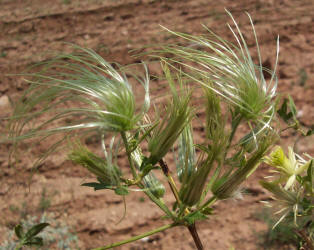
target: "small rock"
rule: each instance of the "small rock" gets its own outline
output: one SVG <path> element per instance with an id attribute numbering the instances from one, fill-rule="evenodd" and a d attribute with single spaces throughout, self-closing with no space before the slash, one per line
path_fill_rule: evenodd
<path id="1" fill-rule="evenodd" d="M 7 95 L 4 95 L 0 97 L 0 108 L 3 109 L 10 107 L 10 103 L 9 99 Z"/>

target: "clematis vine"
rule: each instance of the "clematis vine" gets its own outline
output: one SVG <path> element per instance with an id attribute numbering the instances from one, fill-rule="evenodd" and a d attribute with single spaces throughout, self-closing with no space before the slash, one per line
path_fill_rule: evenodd
<path id="1" fill-rule="evenodd" d="M 285 155 L 283 149 L 279 146 L 275 148 L 275 149 L 267 158 L 266 156 L 264 162 L 271 166 L 276 168 L 275 172 L 279 172 L 281 175 L 278 181 L 279 183 L 284 182 L 286 182 L 284 189 L 289 190 L 294 184 L 297 176 L 300 175 L 305 172 L 308 168 L 311 162 L 311 160 L 305 161 L 307 160 L 305 160 L 295 153 L 291 147 L 288 148 L 288 157 Z"/>

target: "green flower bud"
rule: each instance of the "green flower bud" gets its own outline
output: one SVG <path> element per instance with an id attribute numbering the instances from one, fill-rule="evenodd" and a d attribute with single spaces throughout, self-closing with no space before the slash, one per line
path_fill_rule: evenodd
<path id="1" fill-rule="evenodd" d="M 235 194 L 239 187 L 241 183 L 247 179 L 256 169 L 259 165 L 264 155 L 268 148 L 271 144 L 271 138 L 265 138 L 261 143 L 258 148 L 250 157 L 245 163 L 244 165 L 237 169 L 229 176 L 224 176 L 222 181 L 221 179 L 216 180 L 216 185 L 214 184 L 211 190 L 218 199 L 226 199 L 231 197 Z"/>
<path id="2" fill-rule="evenodd" d="M 191 207 L 192 206 L 196 204 L 200 199 L 203 192 L 204 186 L 205 186 L 208 175 L 209 169 L 210 171 L 211 166 L 209 166 L 204 163 L 201 167 L 203 169 L 202 170 L 194 172 L 190 177 L 189 181 L 183 184 L 181 188 L 179 193 L 180 199 L 182 202 L 184 204 Z"/>
<path id="3" fill-rule="evenodd" d="M 149 162 L 154 165 L 168 153 L 175 142 L 178 138 L 185 127 L 192 119 L 192 112 L 189 106 L 190 97 L 190 93 L 186 93 L 179 95 L 174 85 L 173 80 L 168 69 L 165 66 L 164 70 L 169 84 L 172 92 L 172 102 L 168 105 L 166 109 L 166 113 L 162 120 L 161 124 L 152 131 L 152 136 L 148 144 L 148 149 L 151 154 L 149 158 Z M 183 92 L 185 91 L 181 90 Z"/>
<path id="4" fill-rule="evenodd" d="M 192 206 L 196 204 L 200 199 L 202 195 L 209 173 L 213 166 L 215 158 L 211 155 L 207 156 L 206 160 L 202 160 L 203 156 L 204 155 L 201 155 L 198 161 L 195 167 L 194 165 L 193 171 L 190 175 L 189 178 L 184 178 L 182 184 L 179 194 L 182 203 L 188 206 Z"/>
<path id="5" fill-rule="evenodd" d="M 78 143 L 76 143 L 73 148 L 71 153 L 68 156 L 71 161 L 82 166 L 92 173 L 96 175 L 104 183 L 111 186 L 119 186 L 120 182 L 121 171 L 116 166 L 109 164 L 103 159 L 99 157 L 91 152 L 85 147 Z"/>
<path id="6" fill-rule="evenodd" d="M 144 184 L 145 188 L 149 189 L 149 190 L 156 198 L 160 198 L 164 196 L 165 191 L 165 187 L 164 186 L 156 177 L 151 171 L 150 173 L 146 175 L 143 179 Z"/>

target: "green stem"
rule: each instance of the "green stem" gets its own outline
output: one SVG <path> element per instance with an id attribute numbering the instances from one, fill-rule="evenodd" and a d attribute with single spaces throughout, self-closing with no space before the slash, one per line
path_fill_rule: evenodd
<path id="1" fill-rule="evenodd" d="M 165 204 L 159 199 L 154 196 L 149 190 L 145 190 L 145 188 L 141 182 L 139 180 L 139 182 L 135 184 L 140 188 L 144 190 L 145 194 L 159 207 L 169 216 L 172 218 L 174 218 L 174 216 Z M 127 155 L 130 166 L 134 180 L 135 180 L 136 183 L 140 178 L 137 173 L 134 164 L 129 146 L 129 145 L 126 134 L 125 132 L 121 132 L 121 135 L 123 142 L 124 143 Z"/>
<path id="2" fill-rule="evenodd" d="M 162 158 L 159 162 L 160 165 L 165 176 L 167 177 L 168 183 L 173 194 L 179 206 L 183 204 L 182 203 L 179 196 L 179 193 L 173 178 L 167 165 Z M 183 210 L 185 214 L 191 213 L 190 212 L 188 208 L 187 208 L 186 208 Z M 181 215 L 181 214 L 182 213 L 178 214 Z"/>
<path id="3" fill-rule="evenodd" d="M 167 214 L 170 218 L 175 219 L 175 216 L 174 215 L 169 209 L 160 199 L 155 197 L 149 190 L 145 190 L 145 188 L 142 184 L 138 184 L 139 188 L 144 189 L 145 194 L 159 207 Z"/>
<path id="4" fill-rule="evenodd" d="M 123 140 L 125 146 L 128 159 L 132 173 L 134 179 L 136 180 L 138 177 L 135 166 L 134 165 L 131 154 L 128 142 L 126 135 L 125 131 L 121 132 L 121 136 Z"/>
<path id="5" fill-rule="evenodd" d="M 151 231 L 141 234 L 140 235 L 129 238 L 129 239 L 114 243 L 113 244 L 102 247 L 91 249 L 94 250 L 102 250 L 109 249 L 115 247 L 132 242 L 133 242 L 139 239 L 155 234 L 159 232 L 161 232 L 167 229 L 177 226 L 177 224 L 176 223 L 172 223 L 155 229 Z"/>
<path id="6" fill-rule="evenodd" d="M 159 163 L 164 174 L 167 178 L 169 186 L 170 186 L 171 190 L 174 195 L 176 200 L 179 205 L 181 204 L 181 200 L 180 200 L 178 191 L 175 183 L 173 178 L 172 177 L 169 169 L 166 163 L 161 159 L 159 162 Z"/>
<path id="7" fill-rule="evenodd" d="M 139 180 L 139 182 L 135 184 L 140 188 L 144 190 L 145 194 L 159 207 L 166 213 L 169 217 L 174 218 L 174 216 L 172 213 L 164 203 L 159 199 L 154 196 L 149 190 L 145 190 L 145 188 L 141 182 Z M 136 170 L 132 157 L 128 142 L 127 137 L 125 132 L 121 132 L 121 136 L 126 149 L 126 151 L 132 174 L 135 181 L 136 183 L 140 178 L 137 173 Z"/>
<path id="8" fill-rule="evenodd" d="M 232 130 L 229 138 L 228 145 L 226 151 L 227 152 L 231 145 L 231 143 L 235 134 L 236 131 L 238 127 L 242 120 L 242 116 L 241 116 L 237 118 L 236 119 L 236 120 L 233 126 L 232 125 Z"/>
<path id="9" fill-rule="evenodd" d="M 213 196 L 202 205 L 199 209 L 200 211 L 205 208 L 209 206 L 210 206 L 217 201 L 217 197 L 215 195 Z"/>
<path id="10" fill-rule="evenodd" d="M 188 226 L 189 231 L 193 238 L 195 244 L 198 250 L 203 250 L 204 248 L 197 232 L 196 228 L 195 223 L 192 224 Z"/>

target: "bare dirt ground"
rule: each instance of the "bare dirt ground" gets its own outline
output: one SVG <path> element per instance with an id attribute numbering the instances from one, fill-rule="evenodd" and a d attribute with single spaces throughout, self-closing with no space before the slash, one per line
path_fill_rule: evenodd
<path id="1" fill-rule="evenodd" d="M 231 11 L 254 51 L 254 42 L 249 21 L 244 12 L 249 12 L 253 18 L 259 39 L 264 65 L 271 68 L 274 66 L 276 43 L 276 36 L 280 34 L 279 89 L 282 93 L 291 93 L 299 110 L 299 118 L 306 127 L 314 123 L 314 4 L 312 0 L 296 1 L 291 0 L 243 1 L 224 0 L 219 2 L 210 0 L 163 1 L 135 0 L 55 0 L 0 0 L 0 118 L 8 117 L 11 111 L 10 100 L 16 100 L 26 86 L 21 77 L 6 74 L 20 73 L 32 64 L 48 59 L 47 51 L 52 50 L 64 51 L 70 48 L 63 43 L 68 42 L 94 49 L 108 60 L 126 64 L 139 60 L 131 57 L 128 51 L 148 44 L 170 42 L 175 42 L 176 38 L 161 29 L 160 25 L 176 30 L 196 34 L 203 32 L 201 24 L 204 24 L 227 39 L 232 37 L 225 24 L 231 20 L 225 15 L 224 7 Z M 159 220 L 161 213 L 149 201 L 143 202 L 141 192 L 134 192 L 127 196 L 127 219 L 117 224 L 123 213 L 123 201 L 107 192 L 100 191 L 96 192 L 80 185 L 89 175 L 85 170 L 71 164 L 62 153 L 44 163 L 33 177 L 30 190 L 27 185 L 33 159 L 31 151 L 26 151 L 19 164 L 23 166 L 18 172 L 11 168 L 8 160 L 9 144 L 1 145 L 0 160 L 0 245 L 6 238 L 7 233 L 26 214 L 39 215 L 44 211 L 54 214 L 56 219 L 64 221 L 79 238 L 79 248 L 88 249 L 127 238 L 165 224 L 165 221 Z M 221 202 L 217 204 L 217 214 L 208 221 L 198 222 L 197 227 L 206 249 L 230 249 L 230 247 L 241 250 L 259 249 L 257 232 L 265 229 L 266 225 L 255 218 L 254 212 L 263 205 L 258 202 L 268 197 L 257 183 L 268 171 L 262 166 L 246 184 L 246 188 L 251 191 L 243 200 Z M 175 228 L 140 241 L 116 249 L 194 249 L 194 245 L 187 230 L 181 228 Z M 314 150 L 311 137 L 299 141 L 297 149 L 301 152 L 306 151 L 313 155 Z M 295 135 L 288 132 L 281 142 L 285 147 L 292 141 Z M 154 86 L 158 82 L 152 82 L 153 95 L 162 95 L 162 89 Z M 170 204 L 173 199 L 167 196 L 166 201 Z M 1 121 L 2 130 L 6 121 Z"/>

